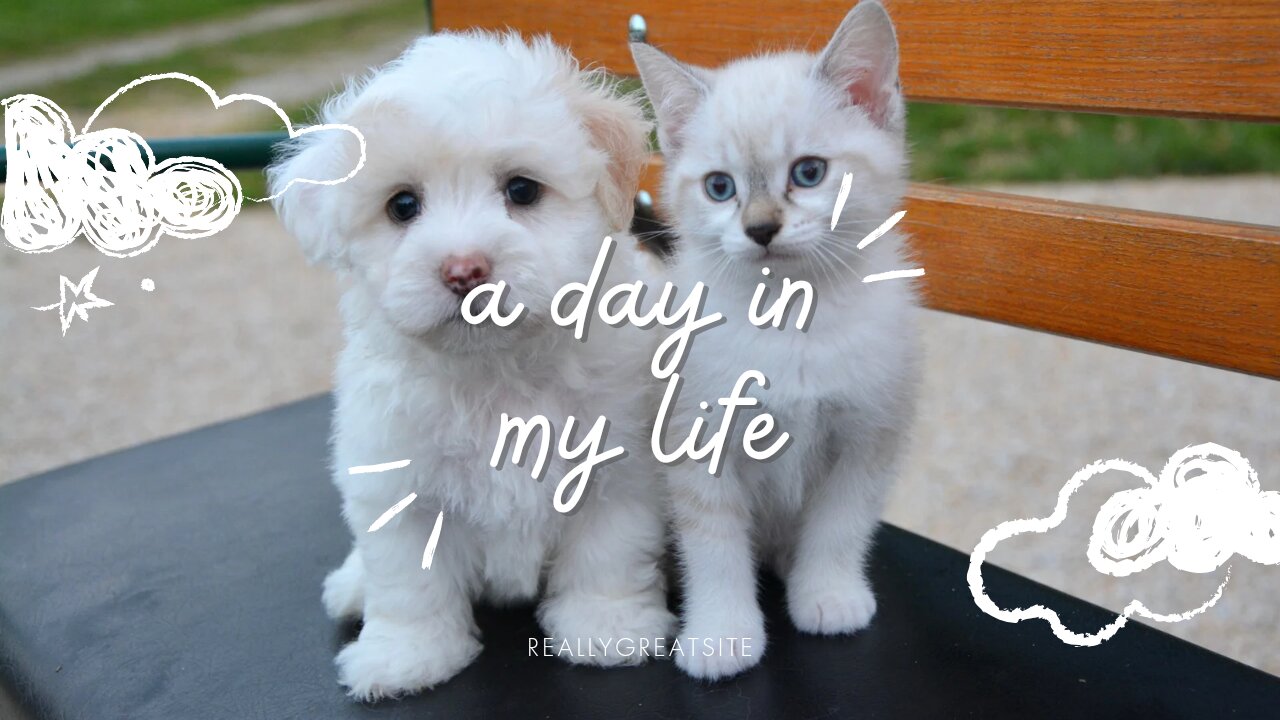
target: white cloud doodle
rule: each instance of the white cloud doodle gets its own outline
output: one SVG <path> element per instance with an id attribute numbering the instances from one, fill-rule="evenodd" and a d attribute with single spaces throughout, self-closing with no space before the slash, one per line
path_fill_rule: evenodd
<path id="1" fill-rule="evenodd" d="M 335 123 L 295 129 L 284 111 L 271 99 L 254 94 L 233 94 L 222 98 L 202 80 L 180 72 L 145 76 L 118 89 L 95 110 L 77 135 L 68 116 L 55 102 L 35 94 L 16 95 L 3 100 L 8 167 L 4 202 L 0 217 L 6 240 L 17 249 L 29 253 L 49 252 L 65 246 L 81 234 L 102 253 L 115 257 L 131 257 L 151 249 L 163 234 L 183 238 L 203 238 L 226 228 L 240 211 L 244 197 L 237 177 L 221 164 L 208 158 L 186 156 L 158 162 L 146 140 L 131 131 L 117 128 L 90 130 L 101 113 L 121 95 L 144 83 L 165 79 L 186 81 L 205 91 L 216 109 L 238 101 L 253 101 L 270 108 L 280 119 L 291 137 L 322 130 L 341 130 L 353 133 L 360 145 L 360 160 L 345 177 L 334 179 L 292 179 L 276 196 L 247 199 L 257 202 L 273 199 L 296 183 L 330 185 L 344 182 L 358 173 L 365 163 L 365 138 L 355 127 Z"/>
<path id="2" fill-rule="evenodd" d="M 1255 472 L 1243 455 L 1211 442 L 1181 449 L 1171 457 L 1158 478 L 1143 467 L 1122 459 L 1100 460 L 1079 470 L 1060 491 L 1055 509 L 1049 517 L 1008 521 L 985 533 L 973 551 L 967 577 L 971 593 L 979 608 L 997 619 L 1013 623 L 1036 618 L 1046 620 L 1059 640 L 1075 646 L 1095 646 L 1110 638 L 1135 614 L 1161 622 L 1179 622 L 1205 611 L 1220 599 L 1230 578 L 1230 566 L 1213 596 L 1196 608 L 1178 614 L 1157 614 L 1136 599 L 1129 603 L 1115 620 L 1094 633 L 1077 633 L 1066 628 L 1055 611 L 1040 605 L 1011 609 L 999 608 L 986 593 L 981 570 L 988 554 L 1002 541 L 1026 532 L 1043 533 L 1059 525 L 1066 517 L 1069 499 L 1089 478 L 1112 469 L 1129 473 L 1143 480 L 1146 486 L 1117 492 L 1103 504 L 1093 522 L 1087 553 L 1088 560 L 1099 572 L 1118 577 L 1144 571 L 1162 560 L 1185 572 L 1206 573 L 1218 570 L 1236 554 L 1262 564 L 1280 564 L 1280 492 L 1262 490 Z"/>

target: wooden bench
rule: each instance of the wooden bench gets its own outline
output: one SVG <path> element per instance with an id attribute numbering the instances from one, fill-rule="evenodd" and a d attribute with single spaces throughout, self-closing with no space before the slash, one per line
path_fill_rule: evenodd
<path id="1" fill-rule="evenodd" d="M 332 402 L 324 396 L 87 461 L 0 488 L 0 720 L 35 718 L 233 718 L 701 718 L 866 717 L 887 718 L 1270 717 L 1280 705 L 1280 680 L 1135 623 L 1099 648 L 1081 649 L 1057 643 L 1042 622 L 1004 624 L 982 614 L 967 597 L 965 555 L 893 527 L 882 529 L 869 566 L 882 605 L 873 626 L 853 637 L 821 639 L 789 630 L 777 581 L 765 581 L 763 605 L 774 626 L 769 656 L 754 671 L 719 685 L 696 684 L 665 661 L 630 670 L 596 670 L 527 655 L 528 639 L 541 636 L 530 608 L 481 611 L 477 617 L 488 647 L 475 664 L 446 685 L 414 698 L 367 707 L 351 703 L 336 684 L 332 655 L 356 630 L 329 622 L 317 600 L 321 579 L 344 557 L 349 541 L 328 476 L 326 441 Z M 1274 377 L 1280 376 L 1280 237 L 1275 230 L 917 184 L 907 206 L 933 307 Z M 889 2 L 902 38 L 904 86 L 917 99 L 1271 121 L 1280 110 L 1280 4 L 1259 0 L 1220 4 L 1129 1 Z M 651 39 L 696 62 L 714 63 L 766 44 L 787 45 L 824 36 L 848 8 L 838 2 L 649 1 L 643 6 L 580 0 L 514 4 L 491 0 L 437 0 L 440 27 L 487 26 L 551 32 L 585 58 L 627 72 L 626 29 L 631 13 L 644 13 Z M 1053 606 L 1070 628 L 1097 628 L 1115 618 L 1111 613 L 993 567 L 984 572 L 990 594 L 1011 605 Z M 200 139 L 202 152 L 237 167 L 261 166 L 277 136 Z M 164 143 L 161 155 L 190 153 L 191 140 Z"/>
<path id="2" fill-rule="evenodd" d="M 1280 229 L 914 183 L 909 191 L 905 222 L 925 275 L 925 299 L 932 308 L 1280 379 Z M 1198 1 L 1194 0 L 982 0 L 890 0 L 885 3 L 899 31 L 902 85 L 910 100 L 1272 122 L 1280 122 L 1280 4 L 1271 0 Z M 507 0 L 435 0 L 434 11 L 437 28 L 514 28 L 526 33 L 549 33 L 582 59 L 628 75 L 635 73 L 626 42 L 631 15 L 643 16 L 649 41 L 692 63 L 714 65 L 763 48 L 807 47 L 817 51 L 850 7 L 850 0 L 559 0 L 549 3 L 514 3 Z M 661 164 L 655 163 L 645 187 L 654 194 Z"/>
<path id="3" fill-rule="evenodd" d="M 506 719 L 599 720 L 608 718 L 710 720 L 809 718 L 1265 718 L 1280 707 L 1280 680 L 1136 622 L 1098 648 L 1074 648 L 1056 641 L 1042 622 L 1006 624 L 982 614 L 968 596 L 966 555 L 889 525 L 880 530 L 868 567 L 880 604 L 874 624 L 854 637 L 810 637 L 791 630 L 779 582 L 765 579 L 761 602 L 772 629 L 769 652 L 758 668 L 730 681 L 708 686 L 684 676 L 669 659 L 632 670 L 587 668 L 529 654 L 529 639 L 542 637 L 531 606 L 477 611 L 486 649 L 475 663 L 446 684 L 421 695 L 368 707 L 350 701 L 336 682 L 333 656 L 358 628 L 329 621 L 318 600 L 321 581 L 343 558 L 351 543 L 329 475 L 326 446 L 332 402 L 324 396 L 119 452 L 0 487 L 0 720 L 171 720 Z M 989 565 L 983 575 L 991 596 L 1012 607 L 1039 604 L 1054 608 L 1069 627 L 1092 631 L 1115 619 L 1115 614 Z"/>

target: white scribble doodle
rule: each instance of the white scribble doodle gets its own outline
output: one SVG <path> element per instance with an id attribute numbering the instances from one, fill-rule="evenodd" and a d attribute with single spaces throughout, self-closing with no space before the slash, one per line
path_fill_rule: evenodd
<path id="1" fill-rule="evenodd" d="M 74 284 L 64 275 L 60 277 L 59 302 L 43 306 L 32 306 L 33 310 L 44 311 L 58 309 L 61 321 L 62 335 L 65 336 L 73 318 L 78 316 L 82 321 L 88 322 L 87 309 L 110 307 L 113 303 L 92 294 L 92 285 L 101 266 L 98 266 L 82 277 L 78 284 Z M 70 301 L 68 305 L 68 291 L 70 291 Z"/>
<path id="2" fill-rule="evenodd" d="M 395 517 L 417 499 L 417 494 L 411 492 L 380 515 L 370 526 L 366 532 L 372 533 L 379 531 Z M 439 540 L 442 528 L 443 516 L 443 509 L 437 514 L 432 531 L 425 546 L 421 566 L 423 570 L 430 569 Z M 410 458 L 396 461 L 367 465 L 352 466 L 348 468 L 348 475 L 368 474 L 385 472 L 406 467 L 411 464 Z"/>
<path id="3" fill-rule="evenodd" d="M 145 76 L 118 89 L 95 110 L 77 135 L 67 113 L 50 99 L 28 93 L 3 100 L 8 166 L 4 203 L 0 211 L 0 225 L 9 244 L 26 253 L 50 252 L 66 245 L 82 234 L 102 253 L 115 257 L 131 257 L 151 249 L 163 234 L 188 239 L 210 236 L 226 228 L 240 211 L 244 199 L 238 178 L 223 165 L 208 158 L 185 156 L 158 162 L 146 140 L 131 131 L 117 128 L 90 130 L 97 117 L 118 97 L 141 84 L 158 80 L 181 80 L 196 85 L 208 95 L 215 109 L 237 101 L 256 101 L 276 113 L 291 137 L 323 130 L 349 131 L 360 142 L 360 160 L 348 174 L 338 179 L 293 178 L 276 196 L 246 199 L 257 202 L 273 199 L 296 183 L 330 185 L 343 182 L 357 174 L 365 163 L 365 138 L 355 127 L 339 124 L 319 125 L 295 129 L 282 109 L 269 98 L 251 94 L 233 94 L 223 98 L 200 79 L 180 72 Z"/>
<path id="4" fill-rule="evenodd" d="M 129 257 L 150 249 L 163 234 L 189 238 L 205 237 L 226 228 L 241 208 L 242 192 L 238 179 L 222 165 L 203 158 L 181 157 L 158 163 L 144 139 L 130 131 L 111 129 L 69 137 L 70 120 L 62 109 L 47 99 L 32 94 L 6 99 L 6 143 L 9 149 L 9 165 L 2 219 L 7 241 L 23 252 L 47 252 L 63 247 L 82 234 L 100 251 L 113 257 Z"/>
<path id="5" fill-rule="evenodd" d="M 1162 560 L 1184 572 L 1207 573 L 1219 570 L 1235 553 L 1260 564 L 1280 564 L 1280 492 L 1262 491 L 1256 473 L 1243 455 L 1211 442 L 1181 449 L 1171 457 L 1158 478 L 1142 466 L 1120 459 L 1100 460 L 1080 469 L 1060 491 L 1054 512 L 1049 517 L 1008 521 L 985 533 L 972 553 L 967 578 L 975 602 L 987 614 L 1009 623 L 1036 618 L 1047 621 L 1056 637 L 1070 645 L 1095 646 L 1112 637 L 1134 614 L 1161 622 L 1180 622 L 1208 610 L 1220 599 L 1230 578 L 1230 565 L 1213 595 L 1198 607 L 1176 614 L 1156 614 L 1137 599 L 1129 603 L 1115 620 L 1094 633 L 1076 633 L 1066 628 L 1055 611 L 1040 605 L 1009 610 L 998 607 L 986 594 L 981 570 L 986 557 L 1001 541 L 1026 532 L 1043 533 L 1059 525 L 1066 517 L 1069 499 L 1090 477 L 1111 470 L 1130 473 L 1143 481 L 1145 486 L 1117 492 L 1101 507 L 1094 521 L 1086 557 L 1097 571 L 1120 578 L 1147 569 Z"/>

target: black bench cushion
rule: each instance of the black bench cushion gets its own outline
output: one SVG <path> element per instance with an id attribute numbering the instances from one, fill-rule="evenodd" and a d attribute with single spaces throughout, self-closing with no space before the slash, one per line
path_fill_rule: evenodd
<path id="1" fill-rule="evenodd" d="M 368 707 L 350 702 L 336 683 L 332 655 L 356 630 L 330 623 L 318 602 L 321 579 L 343 559 L 349 540 L 325 466 L 330 399 L 320 397 L 89 461 L 0 488 L 0 717 L 189 720 L 200 718 L 628 718 L 1049 717 L 1278 717 L 1280 680 L 1146 627 L 1133 624 L 1099 648 L 1073 648 L 1058 642 L 1042 621 L 1008 625 L 985 616 L 973 604 L 964 581 L 966 556 L 895 527 L 882 528 L 872 561 L 880 612 L 870 629 L 852 638 L 808 638 L 792 631 L 781 606 L 778 582 L 765 582 L 765 606 L 771 620 L 771 644 L 762 666 L 735 680 L 707 687 L 680 674 L 669 660 L 623 671 L 575 667 L 553 658 L 528 657 L 528 638 L 541 636 L 529 608 L 480 611 L 486 650 L 475 664 L 435 692 Z M 1003 604 L 1045 603 L 1059 610 L 1068 626 L 1092 630 L 1114 615 L 993 567 L 985 572 L 992 597 Z"/>

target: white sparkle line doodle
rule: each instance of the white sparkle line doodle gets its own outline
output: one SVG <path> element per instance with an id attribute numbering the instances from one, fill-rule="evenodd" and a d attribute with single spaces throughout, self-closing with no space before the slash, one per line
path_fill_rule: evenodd
<path id="1" fill-rule="evenodd" d="M 881 237 L 896 225 L 905 215 L 907 211 L 899 211 L 893 215 L 873 231 L 865 236 L 856 246 L 859 250 L 864 249 L 873 242 Z"/>
<path id="2" fill-rule="evenodd" d="M 421 566 L 423 570 L 430 569 L 439 539 L 442 526 L 443 516 L 443 509 L 438 514 L 433 527 L 431 534 L 425 547 Z"/>
<path id="3" fill-rule="evenodd" d="M 348 468 L 349 475 L 365 474 L 382 472 L 402 468 L 410 465 L 412 459 L 404 459 L 402 460 L 376 464 L 352 466 Z"/>
<path id="4" fill-rule="evenodd" d="M 39 311 L 59 310 L 62 333 L 64 338 L 73 318 L 77 316 L 83 321 L 88 322 L 87 309 L 101 308 L 113 306 L 113 303 L 94 295 L 91 290 L 92 285 L 101 266 L 98 266 L 82 277 L 79 283 L 74 285 L 65 275 L 60 276 L 60 298 L 59 302 L 43 306 L 32 306 L 31 309 Z M 73 300 L 67 308 L 67 293 L 68 287 L 71 291 Z M 87 302 L 76 302 L 73 298 L 82 298 Z"/>
<path id="5" fill-rule="evenodd" d="M 378 531 L 416 499 L 417 493 L 411 493 L 402 499 L 386 511 L 370 525 L 367 532 L 372 533 Z"/>
<path id="6" fill-rule="evenodd" d="M 842 178 L 842 182 L 833 211 L 830 229 L 834 231 L 851 190 L 851 185 L 853 177 L 851 173 L 845 173 Z"/>
<path id="7" fill-rule="evenodd" d="M 895 213 L 877 228 L 865 236 L 855 247 L 859 250 L 864 249 L 892 229 L 907 213 L 903 210 Z M 833 212 L 830 227 L 834 232 L 850 193 L 853 178 L 852 173 L 844 173 Z M 917 269 L 899 270 L 870 274 L 863 278 L 862 283 L 868 283 L 886 280 L 919 277 L 926 273 L 922 267 Z"/>
<path id="8" fill-rule="evenodd" d="M 871 274 L 864 277 L 862 283 L 868 283 L 894 279 L 918 277 L 923 276 L 926 271 L 922 268 L 898 270 Z"/>
<path id="9" fill-rule="evenodd" d="M 424 549 L 421 566 L 423 570 L 427 570 L 431 567 L 441 534 L 443 518 L 443 509 L 437 515 L 430 535 Z M 417 499 L 417 493 L 411 493 L 388 509 L 371 524 L 367 531 L 369 533 L 377 532 Z M 348 468 L 348 475 L 354 475 L 385 472 L 406 467 L 411 464 L 411 458 L 402 460 L 368 465 L 352 466 Z"/>

